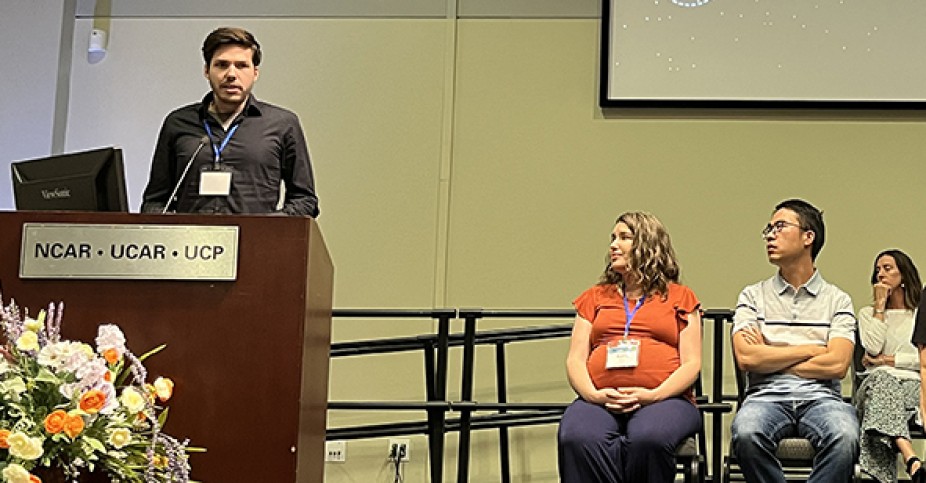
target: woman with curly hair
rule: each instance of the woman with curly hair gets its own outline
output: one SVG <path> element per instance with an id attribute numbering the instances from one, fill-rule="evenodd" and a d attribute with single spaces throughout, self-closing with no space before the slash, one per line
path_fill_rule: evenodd
<path id="1" fill-rule="evenodd" d="M 679 267 L 666 228 L 652 214 L 629 211 L 619 216 L 613 229 L 606 268 L 598 284 L 582 293 L 573 303 L 577 312 L 566 363 L 567 378 L 579 397 L 565 410 L 558 432 L 559 474 L 563 483 L 612 482 L 672 482 L 675 474 L 675 449 L 679 443 L 699 430 L 702 423 L 691 389 L 701 369 L 701 325 L 700 302 L 689 288 L 678 283 Z"/>
<path id="2" fill-rule="evenodd" d="M 896 454 L 901 453 L 912 482 L 926 482 L 926 470 L 915 454 L 910 437 L 909 425 L 912 420 L 922 423 L 921 415 L 917 414 L 920 403 L 920 362 L 918 350 L 910 340 L 914 331 L 914 312 L 921 299 L 921 281 L 916 266 L 904 252 L 894 249 L 881 252 L 876 256 L 871 279 L 873 304 L 859 309 L 858 316 L 860 341 L 865 351 L 861 361 L 865 368 L 864 379 L 857 390 L 855 403 L 859 411 L 862 432 L 860 442 L 860 467 L 879 482 L 897 481 Z"/>

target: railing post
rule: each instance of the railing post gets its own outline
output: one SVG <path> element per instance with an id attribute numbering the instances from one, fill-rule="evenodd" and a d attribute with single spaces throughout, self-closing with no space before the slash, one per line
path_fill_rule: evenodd
<path id="1" fill-rule="evenodd" d="M 723 404 L 724 363 L 726 327 L 726 320 L 732 320 L 732 312 L 726 309 L 716 310 L 706 312 L 713 322 L 713 336 L 712 387 L 711 402 Z M 711 437 L 712 441 L 711 462 L 709 475 L 712 482 L 717 483 L 721 472 L 722 461 L 723 439 L 722 431 L 723 425 L 723 415 L 715 412 L 712 416 L 712 426 Z"/>
<path id="2" fill-rule="evenodd" d="M 506 359 L 505 354 L 506 344 L 504 341 L 500 341 L 495 344 L 496 352 L 496 387 L 498 403 L 507 403 Z M 499 426 L 499 449 L 501 483 L 510 483 L 510 466 L 509 443 L 509 435 L 507 426 Z M 500 414 L 508 413 L 506 409 L 502 408 L 498 410 Z"/>
<path id="3" fill-rule="evenodd" d="M 475 337 L 477 319 L 481 317 L 481 309 L 460 310 L 460 316 L 464 321 L 464 333 L 461 384 L 461 402 L 473 402 L 474 357 Z M 459 483 L 468 482 L 472 410 L 468 408 L 461 408 L 457 481 Z"/>

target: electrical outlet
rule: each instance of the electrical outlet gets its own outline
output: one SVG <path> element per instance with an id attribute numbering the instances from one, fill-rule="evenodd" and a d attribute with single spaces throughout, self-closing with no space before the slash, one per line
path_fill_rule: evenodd
<path id="1" fill-rule="evenodd" d="M 326 441 L 325 446 L 325 462 L 331 462 L 342 463 L 346 461 L 346 441 L 340 440 L 336 441 Z"/>
<path id="2" fill-rule="evenodd" d="M 394 461 L 396 457 L 400 457 L 400 461 L 405 462 L 410 461 L 410 440 L 402 438 L 398 439 L 394 438 L 389 439 L 387 453 L 387 460 Z"/>

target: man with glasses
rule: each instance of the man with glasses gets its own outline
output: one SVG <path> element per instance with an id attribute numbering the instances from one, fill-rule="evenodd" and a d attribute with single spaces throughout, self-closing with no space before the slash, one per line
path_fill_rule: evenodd
<path id="1" fill-rule="evenodd" d="M 785 482 L 780 462 L 775 455 L 779 442 L 786 437 L 802 437 L 809 440 L 817 452 L 808 482 L 846 482 L 851 480 L 858 453 L 859 430 L 855 410 L 841 398 L 840 380 L 845 376 L 852 359 L 856 324 L 852 302 L 847 294 L 824 280 L 814 265 L 814 261 L 822 248 L 825 236 L 822 212 L 804 200 L 791 199 L 777 205 L 769 223 L 762 232 L 769 261 L 779 269 L 773 277 L 747 287 L 740 293 L 734 317 L 733 346 L 737 364 L 748 374 L 748 385 L 744 402 L 736 414 L 732 429 L 732 447 L 748 482 Z"/>

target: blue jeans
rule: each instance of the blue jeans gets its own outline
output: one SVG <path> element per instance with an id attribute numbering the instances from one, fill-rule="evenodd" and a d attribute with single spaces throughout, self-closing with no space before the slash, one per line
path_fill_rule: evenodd
<path id="1" fill-rule="evenodd" d="M 785 482 L 780 461 L 774 456 L 780 440 L 787 437 L 803 437 L 808 439 L 817 451 L 808 483 L 836 482 L 845 483 L 851 480 L 859 450 L 859 427 L 855 410 L 851 405 L 834 396 L 833 397 L 807 401 L 761 402 L 746 400 L 735 416 L 732 428 L 732 447 L 747 481 L 753 483 Z"/>

